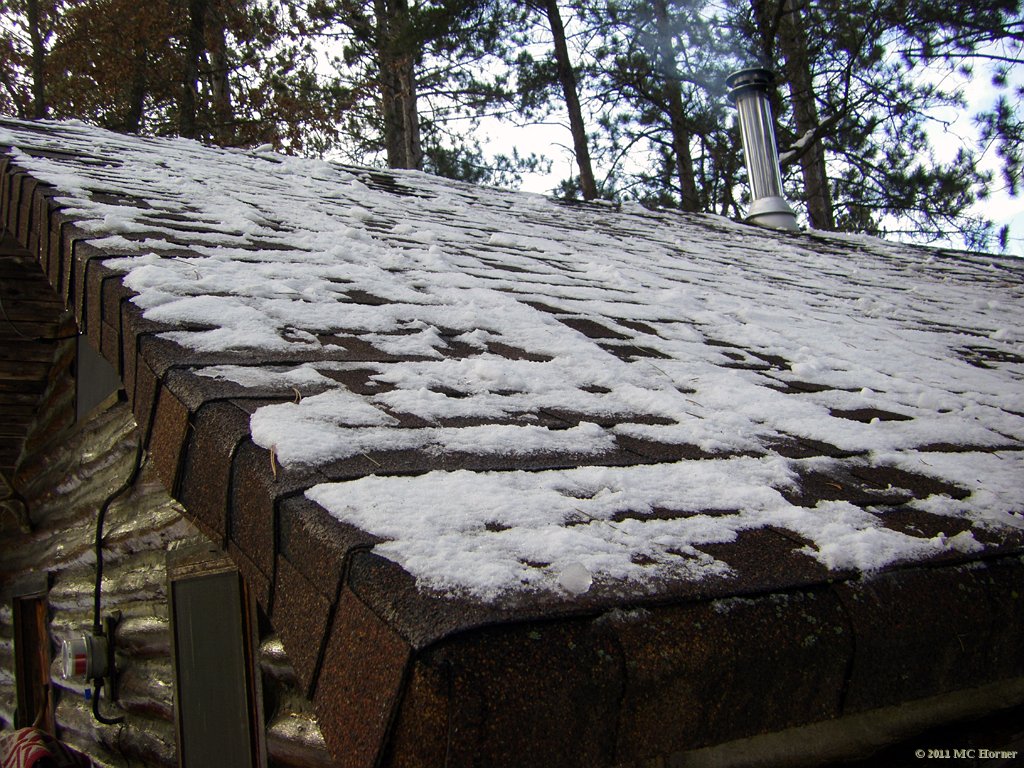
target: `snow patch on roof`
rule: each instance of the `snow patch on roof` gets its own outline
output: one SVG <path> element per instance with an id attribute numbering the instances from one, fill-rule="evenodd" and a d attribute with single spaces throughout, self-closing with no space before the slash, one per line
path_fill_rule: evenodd
<path id="1" fill-rule="evenodd" d="M 916 508 L 985 527 L 1020 528 L 1024 391 L 1024 269 L 1009 260 L 967 255 L 955 258 L 857 236 L 781 236 L 711 216 L 684 216 L 627 205 L 566 206 L 544 198 L 475 187 L 408 172 L 380 173 L 269 153 L 206 149 L 194 142 L 119 136 L 77 123 L 35 125 L 5 121 L 0 134 L 18 164 L 57 189 L 57 202 L 112 256 L 102 263 L 121 274 L 143 316 L 171 327 L 162 336 L 201 354 L 251 355 L 253 362 L 195 368 L 196 375 L 279 392 L 285 401 L 255 410 L 251 437 L 286 466 L 323 466 L 362 454 L 415 450 L 439 459 L 458 454 L 505 458 L 505 472 L 432 472 L 416 477 L 372 477 L 318 486 L 308 494 L 338 518 L 385 539 L 375 551 L 398 562 L 425 585 L 492 598 L 508 590 L 580 590 L 593 584 L 652 585 L 664 579 L 723 578 L 730 568 L 697 548 L 700 543 L 732 541 L 744 529 L 784 527 L 808 542 L 803 552 L 831 568 L 868 570 L 945 551 L 972 552 L 978 545 L 968 531 L 951 537 L 916 536 L 889 529 L 873 513 L 839 500 L 798 508 L 779 495 L 798 465 L 777 455 L 779 445 L 810 445 L 957 484 L 970 495 L 959 501 L 939 494 L 914 501 Z M 556 464 L 635 462 L 639 465 L 516 472 L 519 458 L 557 455 Z M 341 382 L 357 366 L 368 375 L 358 394 Z M 707 456 L 690 462 L 661 457 L 681 447 Z M 265 366 L 268 353 L 295 363 Z"/>
<path id="2" fill-rule="evenodd" d="M 671 579 L 727 578 L 730 567 L 698 549 L 700 545 L 732 542 L 741 531 L 772 525 L 789 530 L 809 541 L 803 551 L 830 568 L 873 571 L 894 562 L 950 551 L 971 551 L 979 545 L 970 535 L 918 537 L 885 528 L 875 516 L 847 502 L 823 502 L 812 509 L 790 505 L 777 490 L 795 482 L 791 463 L 781 458 L 743 458 L 691 461 L 656 466 L 592 467 L 540 472 L 435 472 L 413 477 L 366 477 L 352 482 L 315 485 L 306 495 L 332 512 L 339 519 L 386 540 L 374 551 L 399 563 L 427 587 L 441 591 L 467 592 L 481 599 L 494 599 L 511 589 L 566 589 L 564 573 L 571 568 L 570 585 L 580 584 L 580 565 L 599 583 L 643 592 Z"/>

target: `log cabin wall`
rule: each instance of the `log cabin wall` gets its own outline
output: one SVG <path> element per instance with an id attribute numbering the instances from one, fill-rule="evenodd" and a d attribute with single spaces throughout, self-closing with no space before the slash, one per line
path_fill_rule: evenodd
<path id="1" fill-rule="evenodd" d="M 47 321 L 45 342 L 29 343 L 44 326 L 26 323 L 9 278 L 15 272 L 36 281 L 44 279 L 34 261 L 5 238 L 2 254 L 5 304 L 0 327 L 0 365 L 6 366 L 0 386 L 0 422 L 11 428 L 13 418 L 31 414 L 0 437 L 7 448 L 17 442 L 17 458 L 2 467 L 0 492 L 0 723 L 5 728 L 14 727 L 17 705 L 12 597 L 25 582 L 47 584 L 50 678 L 57 735 L 100 765 L 177 765 L 173 670 L 168 600 L 167 557 L 169 548 L 205 543 L 205 538 L 183 515 L 183 508 L 167 494 L 148 460 L 133 486 L 111 504 L 105 522 L 103 613 L 121 612 L 115 636 L 119 682 L 117 708 L 105 700 L 100 705 L 108 715 L 125 714 L 123 725 L 103 725 L 94 720 L 82 684 L 72 685 L 60 678 L 60 642 L 91 631 L 95 569 L 94 539 L 97 514 L 105 499 L 133 474 L 139 431 L 129 407 L 115 396 L 75 423 L 75 325 L 61 316 L 59 303 L 47 308 L 58 313 Z M 268 765 L 304 768 L 332 764 L 308 701 L 303 697 L 281 643 L 260 615 L 259 668 L 261 672 Z"/>

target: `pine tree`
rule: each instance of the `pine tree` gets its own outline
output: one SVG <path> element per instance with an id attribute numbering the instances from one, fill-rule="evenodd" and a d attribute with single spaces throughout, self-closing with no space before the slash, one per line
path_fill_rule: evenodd
<path id="1" fill-rule="evenodd" d="M 345 91 L 318 75 L 312 38 L 302 35 L 303 5 L 285 0 L 70 0 L 19 0 L 4 7 L 5 36 L 0 54 L 0 76 L 5 87 L 3 109 L 25 117 L 38 116 L 40 100 L 45 113 L 57 117 L 75 117 L 121 131 L 187 136 L 225 145 L 271 142 L 290 151 L 324 152 L 337 142 L 336 123 L 345 104 Z M 40 45 L 29 45 L 35 18 Z M 38 16 L 28 13 L 38 7 Z"/>
<path id="2" fill-rule="evenodd" d="M 39 0 L 26 0 L 26 14 L 31 45 L 31 58 L 33 110 L 33 118 L 44 118 L 48 110 L 45 93 L 45 81 L 44 62 L 46 53 L 43 42 L 42 13 Z"/>
<path id="3" fill-rule="evenodd" d="M 804 198 L 811 227 L 821 230 L 835 230 L 835 222 L 831 186 L 827 173 L 824 147 L 820 133 L 820 121 L 811 65 L 808 36 L 802 9 L 794 0 L 751 0 L 751 8 L 764 61 L 771 62 L 779 61 L 787 84 L 798 147 L 790 153 L 789 160 L 799 162 L 803 180 Z"/>
<path id="4" fill-rule="evenodd" d="M 470 0 L 376 0 L 370 8 L 353 0 L 318 0 L 312 7 L 318 33 L 332 42 L 337 51 L 333 64 L 353 98 L 342 130 L 345 137 L 345 154 L 354 161 L 369 162 L 382 155 L 391 168 L 416 168 L 475 181 L 494 182 L 509 181 L 520 171 L 536 161 L 513 154 L 484 159 L 479 136 L 473 135 L 482 116 L 507 109 L 515 97 L 505 70 L 525 25 L 525 9 L 511 4 Z"/>
<path id="5" fill-rule="evenodd" d="M 1013 86 L 1010 74 L 1019 69 L 1024 53 L 1024 9 L 1019 0 L 981 0 L 967 4 L 956 0 L 937 0 L 903 7 L 895 4 L 886 6 L 887 20 L 902 31 L 898 47 L 901 56 L 910 63 L 944 66 L 970 76 L 979 64 L 988 70 L 990 86 L 998 95 L 991 106 L 973 117 L 980 130 L 981 146 L 993 146 L 1001 162 L 1001 175 L 1005 190 L 1014 197 L 1024 191 L 1024 122 L 1021 117 L 1024 112 L 1024 85 Z M 987 195 L 987 189 L 981 189 L 978 196 Z M 999 235 L 1005 241 L 1007 232 Z"/>
<path id="6" fill-rule="evenodd" d="M 689 211 L 734 209 L 733 191 L 739 166 L 736 160 L 721 153 L 733 143 L 725 138 L 729 132 L 724 94 L 724 77 L 733 66 L 731 31 L 704 0 L 677 2 L 657 0 L 653 2 L 592 3 L 587 18 L 599 33 L 594 55 L 597 70 L 595 98 L 602 104 L 600 154 L 614 174 L 606 186 L 621 195 L 657 205 L 672 205 Z"/>
<path id="7" fill-rule="evenodd" d="M 935 109 L 944 106 L 963 108 L 963 98 L 926 77 L 925 67 L 940 61 L 955 66 L 979 52 L 979 48 L 1021 32 L 1012 22 L 1018 0 L 986 0 L 970 4 L 948 0 L 752 0 L 738 26 L 748 34 L 766 62 L 780 73 L 790 97 L 779 140 L 791 150 L 782 154 L 783 163 L 799 163 L 803 180 L 797 197 L 805 203 L 812 226 L 868 232 L 931 240 L 957 235 L 974 248 L 984 246 L 992 226 L 967 211 L 991 184 L 990 175 L 978 169 L 973 149 L 964 146 L 950 161 L 938 160 L 927 131 Z M 1012 114 L 1002 130 L 992 130 L 993 137 L 1013 135 Z"/>
<path id="8" fill-rule="evenodd" d="M 180 26 L 182 17 L 176 4 L 167 0 L 141 4 L 123 0 L 76 0 L 68 3 L 54 21 L 53 43 L 48 55 L 47 67 L 52 74 L 48 86 L 52 114 L 56 117 L 75 117 L 119 130 L 134 132 L 141 131 L 149 118 L 168 109 L 175 99 L 174 84 L 179 77 L 172 31 Z"/>
<path id="9" fill-rule="evenodd" d="M 538 8 L 543 11 L 547 19 L 552 38 L 552 45 L 557 75 L 569 121 L 575 158 L 579 172 L 579 186 L 584 200 L 592 200 L 599 195 L 592 165 L 586 127 L 580 102 L 576 70 L 570 57 L 564 24 L 557 0 L 544 0 L 538 3 Z"/>
<path id="10" fill-rule="evenodd" d="M 0 6 L 0 17 L 4 21 L 0 26 L 0 111 L 24 118 L 41 118 L 49 115 L 49 76 L 46 62 L 53 42 L 55 20 L 59 17 L 64 3 L 59 0 L 8 0 Z"/>

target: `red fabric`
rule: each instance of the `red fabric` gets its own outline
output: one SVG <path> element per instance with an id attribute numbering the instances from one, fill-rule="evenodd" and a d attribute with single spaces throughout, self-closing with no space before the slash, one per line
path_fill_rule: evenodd
<path id="1" fill-rule="evenodd" d="M 37 765 L 54 766 L 58 768 L 88 768 L 92 764 L 88 758 L 66 747 L 49 734 L 41 730 L 33 728 L 25 728 L 14 731 L 0 734 L 0 768 L 32 768 Z"/>

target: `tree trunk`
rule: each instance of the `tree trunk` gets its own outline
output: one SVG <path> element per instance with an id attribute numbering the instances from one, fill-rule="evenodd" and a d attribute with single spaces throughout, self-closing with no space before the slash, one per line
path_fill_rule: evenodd
<path id="1" fill-rule="evenodd" d="M 695 180 L 695 175 L 690 147 L 690 132 L 686 123 L 679 76 L 675 61 L 675 53 L 669 23 L 668 12 L 666 0 L 655 0 L 654 7 L 658 50 L 656 58 L 661 75 L 664 80 L 677 176 L 680 188 L 680 208 L 685 211 L 696 212 L 701 209 Z"/>
<path id="2" fill-rule="evenodd" d="M 147 66 L 145 50 L 141 44 L 137 44 L 133 57 L 132 74 L 127 93 L 128 108 L 125 119 L 124 130 L 130 133 L 140 133 L 147 89 Z"/>
<path id="3" fill-rule="evenodd" d="M 766 54 L 772 61 L 775 45 L 781 55 L 785 76 L 793 107 L 794 121 L 798 138 L 811 135 L 820 125 L 807 46 L 807 37 L 800 10 L 794 0 L 753 0 L 752 5 Z M 806 147 L 799 159 L 810 223 L 813 229 L 832 231 L 836 229 L 830 183 L 827 176 L 824 147 L 819 137 Z"/>
<path id="4" fill-rule="evenodd" d="M 183 84 L 179 109 L 179 134 L 187 138 L 197 138 L 198 134 L 197 115 L 198 103 L 199 66 L 205 47 L 205 22 L 208 4 L 207 0 L 189 0 L 189 26 L 187 32 Z"/>
<path id="5" fill-rule="evenodd" d="M 407 53 L 398 60 L 399 101 L 402 119 L 403 140 L 406 168 L 415 169 L 422 169 L 423 163 L 415 75 L 415 60 L 412 53 Z"/>
<path id="6" fill-rule="evenodd" d="M 558 76 L 563 92 L 568 113 L 576 160 L 579 169 L 581 191 L 585 200 L 591 200 L 597 197 L 598 193 L 592 167 L 585 126 L 579 99 L 575 73 L 569 57 L 564 27 L 556 0 L 545 0 L 547 15 L 553 37 Z"/>
<path id="7" fill-rule="evenodd" d="M 214 138 L 219 145 L 231 146 L 235 141 L 234 116 L 230 85 L 230 64 L 228 58 L 224 12 L 217 12 L 213 19 L 212 44 L 210 48 L 211 70 L 211 86 L 215 124 L 214 129 Z"/>
<path id="8" fill-rule="evenodd" d="M 381 106 L 385 147 L 389 168 L 422 169 L 422 155 L 415 80 L 415 52 L 400 50 L 410 42 L 402 39 L 408 24 L 408 6 L 406 0 L 373 0 L 377 26 L 376 33 L 376 45 L 379 67 Z"/>
<path id="9" fill-rule="evenodd" d="M 32 117 L 37 118 L 46 118 L 48 111 L 48 107 L 45 96 L 45 53 L 38 0 L 27 0 L 27 18 L 32 50 L 31 56 L 32 86 L 33 99 L 32 108 Z"/>
<path id="10" fill-rule="evenodd" d="M 392 168 L 405 168 L 404 118 L 401 112 L 399 98 L 400 85 L 395 66 L 388 52 L 389 25 L 386 13 L 386 0 L 375 0 L 374 4 L 377 18 L 377 41 L 378 71 L 382 124 L 384 144 L 388 166 Z"/>

